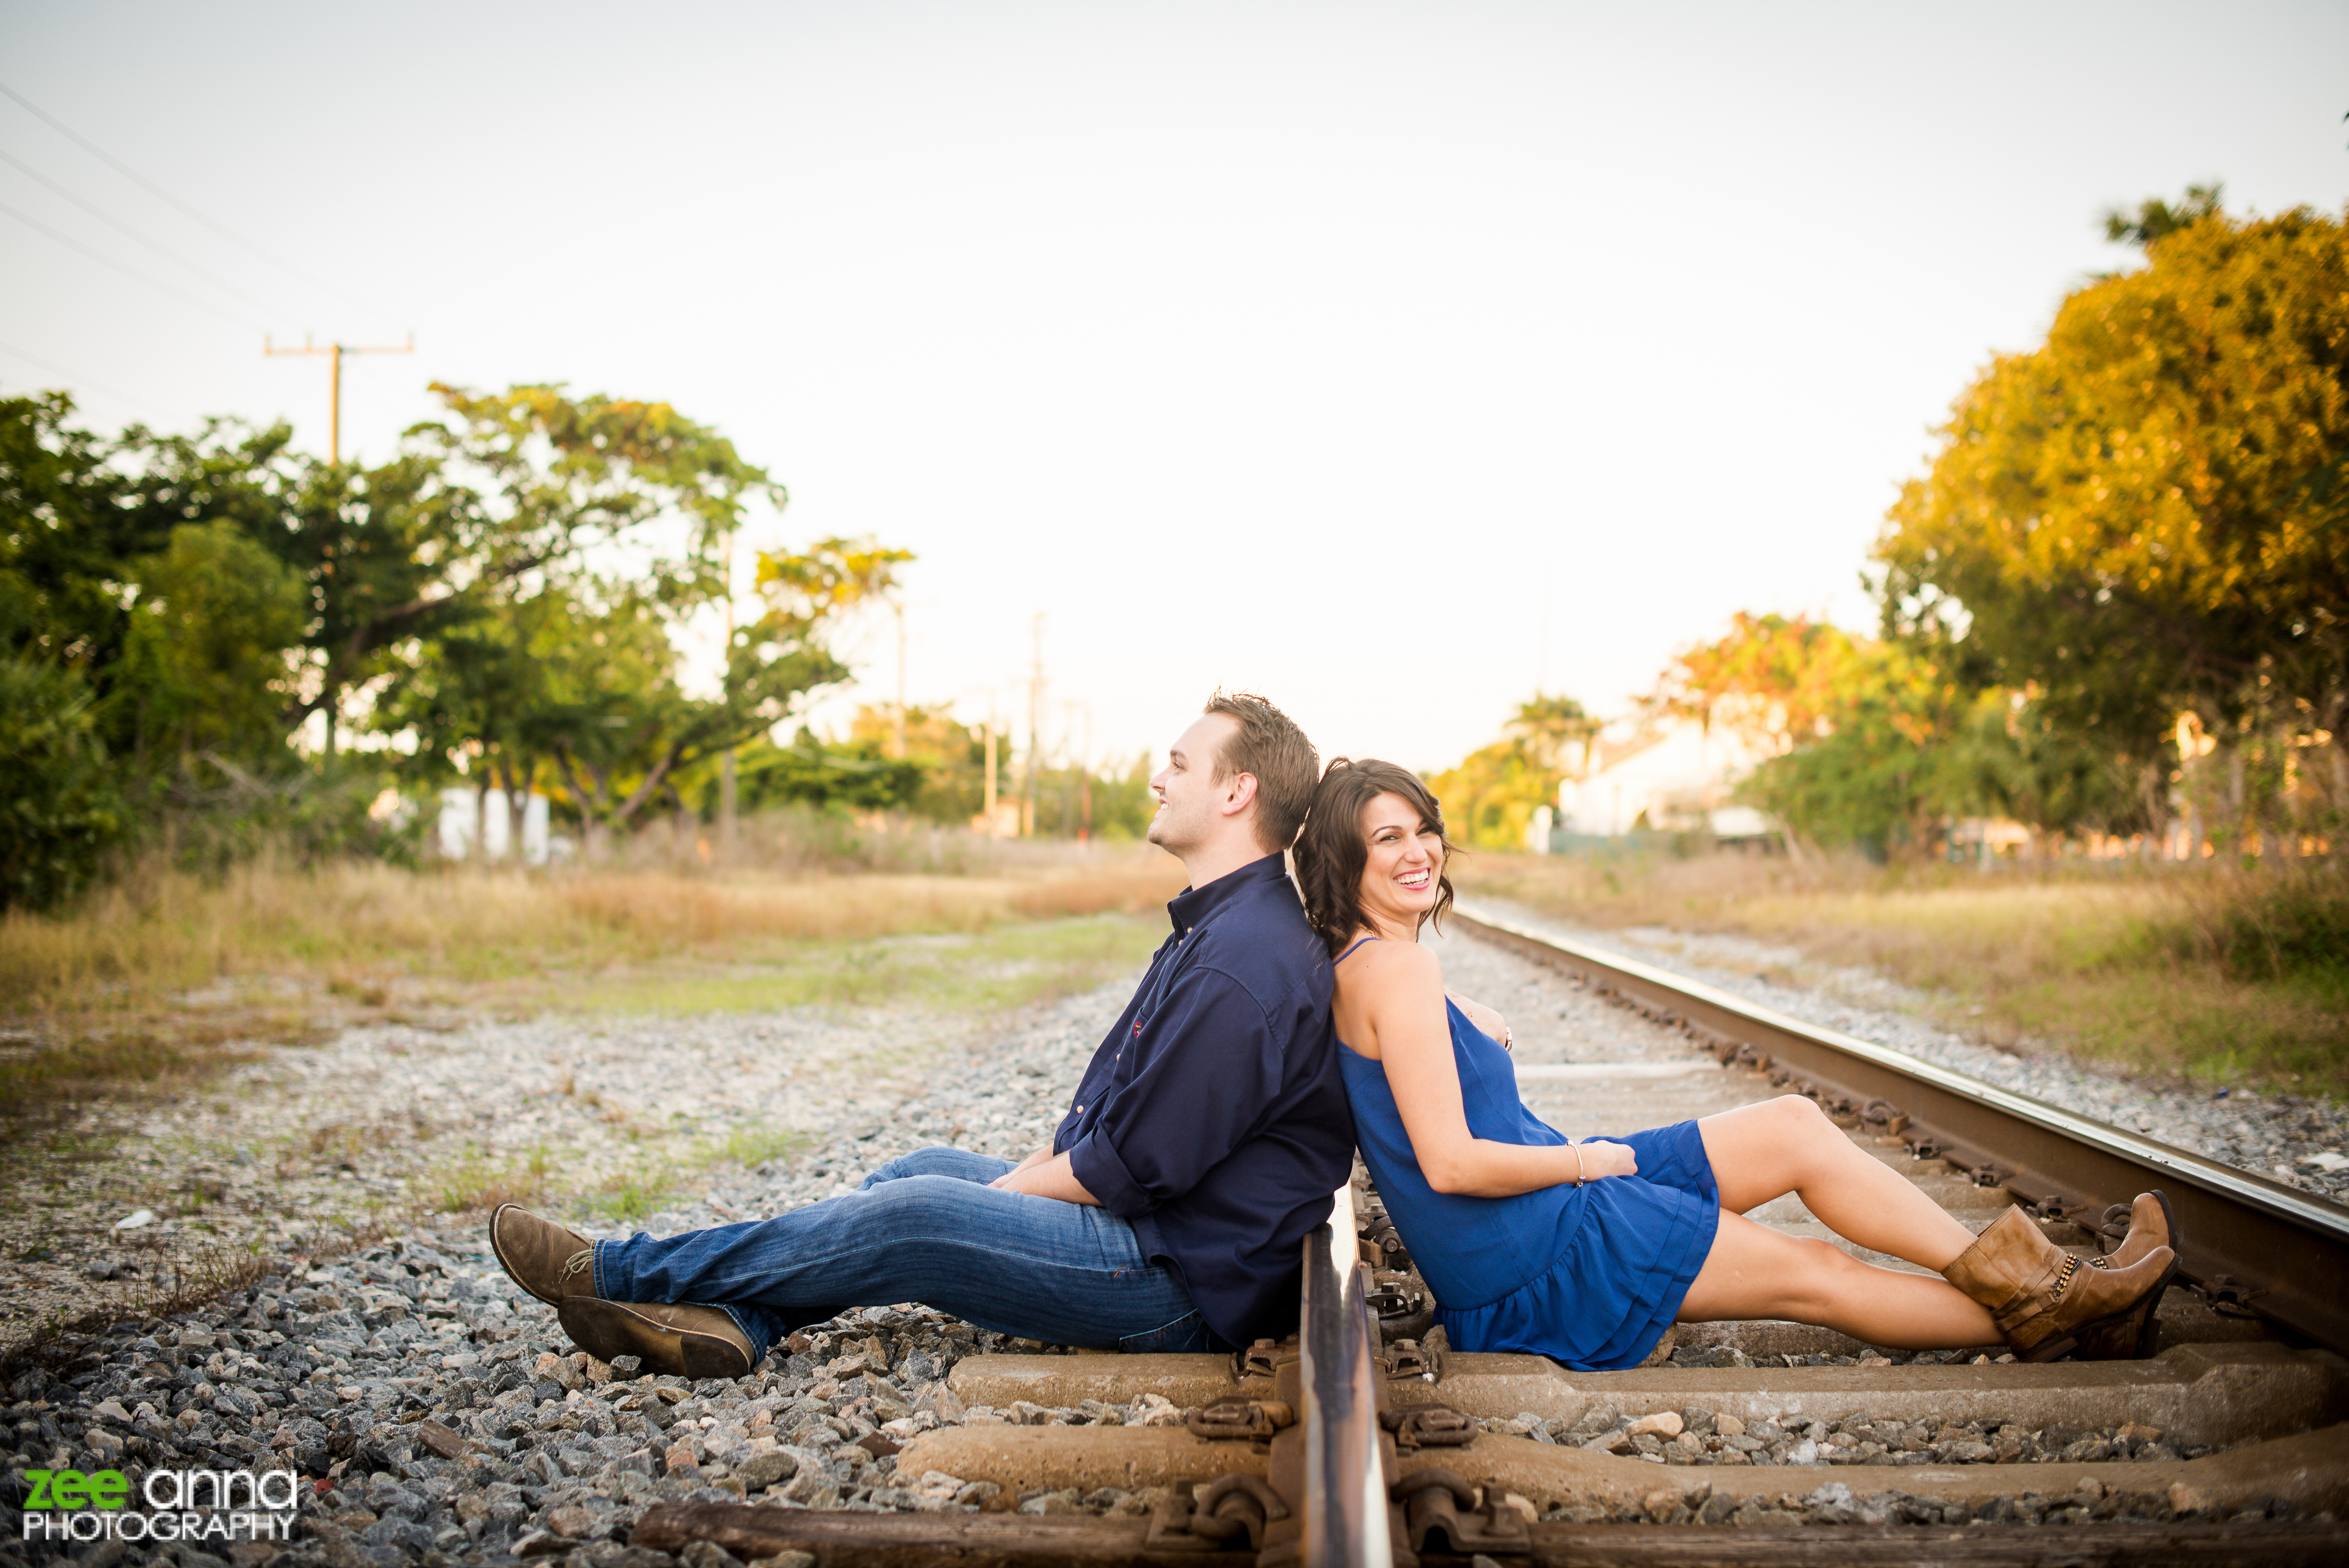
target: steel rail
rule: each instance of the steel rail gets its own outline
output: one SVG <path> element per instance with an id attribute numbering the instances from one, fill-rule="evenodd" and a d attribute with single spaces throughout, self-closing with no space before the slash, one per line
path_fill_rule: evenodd
<path id="1" fill-rule="evenodd" d="M 1693 980 L 1526 925 L 1491 909 L 1463 902 L 1454 911 L 1464 926 L 1490 940 L 1638 1004 L 1669 1023 L 1683 1023 L 1719 1044 L 1744 1045 L 1787 1070 L 1820 1098 L 1835 1091 L 1857 1103 L 1884 1100 L 1909 1119 L 1902 1136 L 1998 1180 L 2045 1213 L 2085 1214 L 2093 1228 L 2109 1205 L 2127 1203 L 2155 1177 L 2176 1208 L 2184 1239 L 2179 1271 L 2215 1303 L 2251 1311 L 2331 1349 L 2349 1353 L 2349 1209 L 2192 1153 L 1859 1038 L 1808 1023 Z"/>
<path id="2" fill-rule="evenodd" d="M 1306 1239 L 1300 1311 L 1300 1373 L 1305 1437 L 1305 1501 L 1300 1559 L 1306 1568 L 1384 1568 L 1392 1562 L 1387 1485 L 1379 1438 L 1377 1371 L 1372 1358 L 1378 1336 L 1369 1315 L 1351 1187 L 1335 1191 L 1330 1220 Z"/>

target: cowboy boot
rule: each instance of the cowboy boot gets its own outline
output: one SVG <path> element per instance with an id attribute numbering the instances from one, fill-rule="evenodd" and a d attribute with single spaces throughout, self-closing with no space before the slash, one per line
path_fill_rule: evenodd
<path id="1" fill-rule="evenodd" d="M 2075 1348 L 2083 1332 L 2106 1327 L 2126 1316 L 2144 1296 L 2158 1288 L 2174 1267 L 2176 1254 L 2169 1247 L 2156 1247 L 2129 1269 L 2096 1270 L 2053 1243 L 2019 1209 L 2010 1208 L 1945 1270 L 1943 1277 L 1985 1308 L 2020 1360 L 2050 1361 Z"/>
<path id="2" fill-rule="evenodd" d="M 2156 1317 L 2160 1301 L 2176 1271 L 2175 1262 L 2155 1287 L 2116 1324 L 2082 1334 L 2074 1355 L 2082 1360 L 2147 1358 L 2157 1351 L 2159 1331 Z M 2182 1235 L 2167 1195 L 2157 1190 L 2138 1195 L 2131 1207 L 2129 1231 L 2113 1253 L 2088 1261 L 2095 1268 L 2123 1271 L 2137 1264 L 2159 1247 L 2178 1251 Z"/>
<path id="3" fill-rule="evenodd" d="M 489 1235 L 496 1260 L 518 1285 L 543 1302 L 558 1306 L 566 1299 L 577 1295 L 595 1296 L 594 1242 L 586 1237 L 512 1204 L 502 1204 L 492 1214 Z"/>
<path id="4" fill-rule="evenodd" d="M 627 1303 L 576 1295 L 565 1299 L 557 1310 L 561 1325 L 572 1340 L 589 1354 L 607 1362 L 623 1355 L 637 1355 L 646 1372 L 684 1376 L 693 1380 L 743 1377 L 750 1372 L 758 1358 L 749 1340 L 727 1312 L 714 1306 L 683 1303 Z"/>

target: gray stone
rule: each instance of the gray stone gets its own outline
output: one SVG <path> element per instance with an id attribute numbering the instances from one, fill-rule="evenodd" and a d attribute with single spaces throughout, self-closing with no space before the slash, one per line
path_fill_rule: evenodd
<path id="1" fill-rule="evenodd" d="M 778 1449 L 751 1456 L 734 1468 L 734 1475 L 747 1490 L 755 1491 L 790 1480 L 801 1469 L 799 1460 L 789 1451 Z"/>

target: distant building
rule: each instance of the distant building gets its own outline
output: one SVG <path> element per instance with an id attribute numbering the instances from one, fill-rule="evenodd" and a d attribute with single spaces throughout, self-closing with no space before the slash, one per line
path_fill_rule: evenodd
<path id="1" fill-rule="evenodd" d="M 1985 865 L 2002 858 L 2029 858 L 2034 850 L 2031 830 L 2020 822 L 2002 818 L 1965 817 L 1951 822 L 1947 832 L 1946 856 L 1952 862 L 1971 861 Z"/>
<path id="2" fill-rule="evenodd" d="M 1763 755 L 1733 731 L 1685 719 L 1668 719 L 1600 739 L 1592 746 L 1588 772 L 1560 785 L 1555 831 L 1572 836 L 1619 837 L 1636 831 L 1704 832 L 1725 841 L 1765 841 L 1776 829 L 1762 813 L 1733 801 L 1734 785 L 1763 760 Z"/>
<path id="3" fill-rule="evenodd" d="M 485 860 L 492 862 L 507 859 L 513 853 L 512 822 L 505 791 L 491 788 L 484 796 L 470 787 L 453 786 L 443 790 L 433 839 L 440 856 L 452 860 L 471 859 L 478 836 Z M 520 857 L 530 866 L 540 866 L 570 851 L 569 840 L 550 834 L 549 797 L 533 790 L 525 799 Z"/>

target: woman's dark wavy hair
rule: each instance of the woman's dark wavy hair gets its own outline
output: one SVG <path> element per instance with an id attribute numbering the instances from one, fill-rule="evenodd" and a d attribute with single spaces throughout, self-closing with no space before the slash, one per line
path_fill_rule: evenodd
<path id="1" fill-rule="evenodd" d="M 1361 822 L 1362 808 L 1381 794 L 1394 794 L 1412 805 L 1423 826 L 1432 826 L 1441 839 L 1445 867 L 1459 851 L 1448 837 L 1438 800 L 1415 774 L 1384 760 L 1332 759 L 1315 791 L 1304 826 L 1292 849 L 1295 875 L 1308 919 L 1335 958 L 1351 934 L 1367 924 L 1361 902 L 1361 881 L 1368 858 L 1368 846 Z M 1447 875 L 1438 867 L 1439 897 L 1427 916 L 1438 925 L 1452 905 L 1454 894 Z"/>

